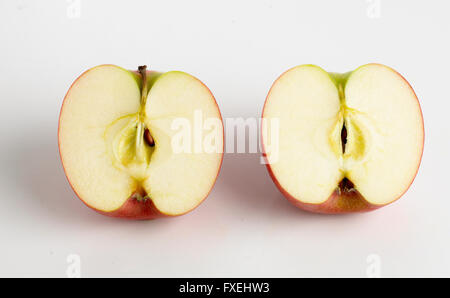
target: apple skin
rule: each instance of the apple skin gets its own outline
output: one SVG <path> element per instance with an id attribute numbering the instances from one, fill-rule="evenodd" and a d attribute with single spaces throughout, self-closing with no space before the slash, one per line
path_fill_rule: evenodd
<path id="1" fill-rule="evenodd" d="M 138 220 L 147 220 L 170 216 L 163 213 L 159 211 L 151 200 L 142 201 L 138 201 L 137 199 L 130 197 L 125 202 L 119 209 L 109 212 L 105 212 L 100 210 L 94 209 L 95 211 L 99 213 L 110 217 L 114 217 L 127 219 Z M 89 205 L 86 206 L 90 207 Z"/>
<path id="2" fill-rule="evenodd" d="M 77 192 L 68 178 L 64 165 L 62 161 L 60 135 L 60 130 L 61 112 L 68 95 L 73 87 L 81 77 L 97 67 L 106 66 L 116 66 L 112 64 L 104 64 L 89 69 L 83 72 L 72 84 L 64 97 L 60 112 L 58 123 L 58 146 L 60 159 L 67 181 L 78 198 L 88 207 L 100 214 L 112 217 L 133 220 L 149 220 L 166 217 L 174 217 L 186 214 L 198 207 L 210 194 L 218 178 L 223 161 L 223 153 L 222 154 L 218 172 L 215 178 L 211 188 L 205 197 L 195 206 L 189 210 L 181 214 L 174 215 L 162 213 L 155 205 L 152 200 L 140 201 L 136 200 L 132 194 L 121 207 L 113 211 L 107 212 L 94 208 L 86 203 Z M 224 122 L 216 100 L 210 89 L 202 82 L 198 79 L 194 77 L 197 80 L 209 91 L 215 103 L 220 116 L 221 121 Z M 139 72 L 131 70 L 128 70 L 135 75 L 140 76 Z M 147 74 L 159 73 L 159 72 L 147 70 Z M 225 143 L 223 142 L 222 153 L 225 148 Z M 223 136 L 224 134 L 224 127 L 223 129 Z"/>
<path id="3" fill-rule="evenodd" d="M 385 205 L 375 205 L 371 204 L 364 199 L 359 192 L 355 191 L 345 193 L 335 190 L 331 195 L 324 203 L 318 204 L 303 203 L 288 193 L 281 185 L 275 176 L 264 154 L 263 156 L 266 160 L 266 166 L 271 178 L 280 191 L 294 206 L 310 212 L 326 214 L 338 214 L 343 213 L 364 212 L 368 212 L 382 207 Z"/>
<path id="4" fill-rule="evenodd" d="M 396 201 L 405 194 L 413 182 L 418 172 L 423 155 L 425 136 L 424 123 L 422 110 L 417 95 L 408 81 L 397 71 L 385 65 L 378 63 L 370 63 L 360 67 L 368 65 L 376 65 L 388 68 L 404 80 L 413 93 L 419 107 L 422 122 L 423 138 L 421 144 L 421 154 L 416 171 L 409 185 L 401 195 L 388 204 L 376 205 L 369 203 L 358 191 L 346 192 L 340 192 L 336 189 L 326 201 L 320 204 L 303 203 L 291 195 L 283 188 L 274 174 L 271 168 L 266 155 L 266 151 L 264 146 L 264 142 L 262 142 L 263 156 L 269 174 L 274 183 L 283 195 L 295 206 L 306 211 L 324 214 L 340 214 L 360 212 L 369 212 L 391 204 Z M 284 74 L 292 69 L 288 69 L 277 78 L 269 91 L 265 101 L 262 113 L 262 118 L 264 117 L 264 113 L 269 96 L 274 85 Z M 263 129 L 261 123 L 261 141 L 263 138 Z"/>

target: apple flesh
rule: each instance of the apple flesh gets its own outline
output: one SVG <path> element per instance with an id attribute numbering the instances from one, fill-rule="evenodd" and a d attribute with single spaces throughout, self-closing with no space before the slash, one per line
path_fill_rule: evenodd
<path id="1" fill-rule="evenodd" d="M 58 134 L 60 154 L 66 175 L 72 187 L 80 199 L 87 205 L 100 213 L 110 216 L 134 219 L 152 219 L 165 216 L 174 216 L 184 214 L 198 206 L 208 195 L 214 184 L 220 169 L 223 155 L 223 125 L 219 109 L 213 96 L 207 87 L 191 75 L 177 71 L 162 73 L 147 71 L 145 66 L 134 72 L 112 65 L 102 65 L 93 68 L 82 74 L 73 84 L 66 95 L 61 109 Z M 212 152 L 198 151 L 174 152 L 172 142 L 177 133 L 173 126 L 173 122 L 180 119 L 193 126 L 195 113 L 200 113 L 203 118 L 216 120 L 216 137 L 214 146 L 219 149 Z"/>
<path id="2" fill-rule="evenodd" d="M 277 155 L 273 150 L 264 151 L 268 170 L 274 182 L 281 191 L 294 205 L 312 212 L 325 213 L 341 213 L 371 211 L 393 202 L 404 194 L 416 176 L 422 156 L 424 140 L 424 128 L 421 110 L 417 97 L 408 82 L 398 73 L 389 67 L 378 64 L 368 64 L 346 74 L 328 73 L 319 67 L 312 65 L 303 65 L 292 68 L 278 78 L 269 91 L 262 114 L 262 144 L 264 149 L 275 145 L 269 143 L 268 131 L 273 119 L 279 122 L 279 138 Z"/>

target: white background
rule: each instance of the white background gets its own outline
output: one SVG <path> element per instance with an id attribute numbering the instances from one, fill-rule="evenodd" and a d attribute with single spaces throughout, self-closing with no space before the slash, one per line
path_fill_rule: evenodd
<path id="1" fill-rule="evenodd" d="M 1 0 L 0 5 L 0 240 L 0 276 L 66 276 L 68 255 L 75 254 L 81 258 L 81 276 L 216 277 L 253 277 L 366 276 L 374 256 L 380 262 L 381 276 L 450 276 L 450 254 L 449 137 L 450 1 L 381 0 L 378 15 L 375 1 L 356 0 L 338 1 L 230 1 L 141 1 L 81 0 L 80 15 L 69 1 Z M 160 71 L 182 70 L 197 76 L 214 92 L 224 118 L 259 117 L 266 94 L 275 78 L 288 68 L 305 63 L 317 64 L 330 71 L 345 72 L 369 62 L 379 62 L 390 66 L 402 73 L 414 87 L 422 105 L 426 131 L 425 152 L 417 178 L 404 197 L 392 205 L 371 213 L 337 216 L 316 215 L 296 209 L 278 192 L 256 154 L 227 154 L 217 183 L 208 199 L 193 212 L 182 217 L 141 222 L 120 220 L 101 216 L 83 205 L 75 196 L 66 181 L 59 159 L 57 144 L 57 127 L 59 110 L 65 93 L 74 79 L 85 70 L 99 64 L 110 63 L 131 69 L 143 64 Z"/>

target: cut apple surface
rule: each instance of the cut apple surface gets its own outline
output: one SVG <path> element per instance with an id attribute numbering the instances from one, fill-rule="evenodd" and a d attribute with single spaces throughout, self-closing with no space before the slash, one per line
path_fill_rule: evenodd
<path id="1" fill-rule="evenodd" d="M 422 115 L 419 103 L 413 90 L 403 77 L 389 67 L 377 64 L 367 64 L 347 74 L 328 73 L 319 67 L 312 65 L 304 65 L 293 68 L 281 75 L 273 85 L 267 97 L 262 116 L 263 148 L 273 148 L 274 144 L 269 144 L 270 123 L 276 120 L 279 125 L 277 150 L 268 150 L 264 153 L 267 160 L 267 166 L 273 180 L 283 193 L 296 205 L 307 210 L 324 213 L 340 213 L 372 210 L 388 204 L 399 198 L 408 188 L 416 175 L 423 151 L 424 131 Z"/>
<path id="2" fill-rule="evenodd" d="M 214 184 L 221 166 L 223 151 L 223 125 L 219 109 L 213 96 L 207 87 L 191 75 L 176 71 L 161 73 L 148 71 L 142 66 L 136 73 L 113 65 L 102 65 L 88 70 L 75 81 L 67 93 L 61 111 L 59 123 L 59 143 L 61 159 L 68 179 L 75 192 L 88 206 L 106 215 L 137 219 L 151 219 L 156 217 L 181 215 L 193 209 L 208 195 Z M 176 150 L 177 141 L 185 142 L 184 151 Z M 209 150 L 203 150 L 205 138 L 209 138 Z M 184 130 L 185 134 L 180 139 L 180 130 Z"/>

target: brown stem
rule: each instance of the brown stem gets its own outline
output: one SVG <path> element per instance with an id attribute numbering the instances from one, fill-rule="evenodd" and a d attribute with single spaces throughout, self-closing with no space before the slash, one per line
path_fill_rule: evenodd
<path id="1" fill-rule="evenodd" d="M 141 75 L 142 80 L 141 97 L 141 111 L 145 111 L 145 106 L 147 98 L 148 93 L 147 80 L 147 67 L 148 66 L 144 65 L 138 67 L 138 71 Z M 152 137 L 148 128 L 145 128 L 144 133 L 144 139 L 147 143 L 149 146 L 153 147 L 155 144 L 153 137 Z"/>
<path id="2" fill-rule="evenodd" d="M 141 105 L 143 109 L 145 106 L 146 101 L 148 93 L 147 86 L 147 66 L 145 65 L 138 67 L 138 71 L 141 75 L 142 79 L 141 98 Z"/>

